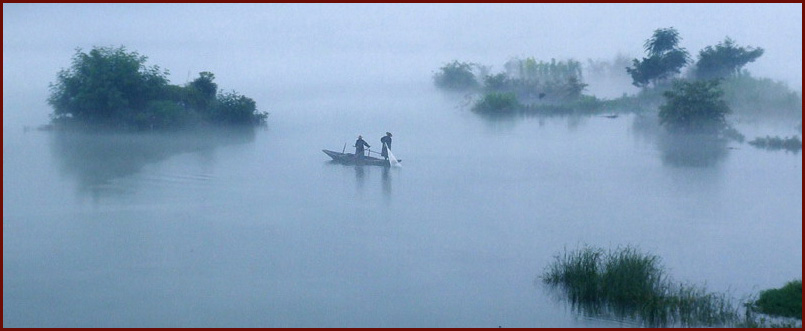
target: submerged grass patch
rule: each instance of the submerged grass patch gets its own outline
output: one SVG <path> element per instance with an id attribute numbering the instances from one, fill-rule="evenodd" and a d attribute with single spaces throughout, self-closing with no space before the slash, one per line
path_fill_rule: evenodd
<path id="1" fill-rule="evenodd" d="M 788 137 L 783 138 L 775 136 L 776 137 L 765 136 L 767 137 L 759 137 L 749 142 L 749 144 L 759 148 L 770 150 L 784 150 L 795 153 L 799 152 L 802 148 L 802 143 L 800 139 L 796 136 Z"/>
<path id="2" fill-rule="evenodd" d="M 555 258 L 541 277 L 544 283 L 559 289 L 566 295 L 574 310 L 585 315 L 612 317 L 623 320 L 630 320 L 651 327 L 683 326 L 688 327 L 712 326 L 717 327 L 730 325 L 740 317 L 738 310 L 725 295 L 707 292 L 705 288 L 686 284 L 675 284 L 667 276 L 658 256 L 642 253 L 633 247 L 623 247 L 607 251 L 597 248 L 585 247 L 577 251 L 565 252 Z"/>

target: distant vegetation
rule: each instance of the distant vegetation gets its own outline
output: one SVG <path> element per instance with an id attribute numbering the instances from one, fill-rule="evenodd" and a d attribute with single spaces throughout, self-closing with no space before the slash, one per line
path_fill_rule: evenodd
<path id="1" fill-rule="evenodd" d="M 783 138 L 766 136 L 767 137 L 759 137 L 749 142 L 749 144 L 759 148 L 770 150 L 785 150 L 790 152 L 797 153 L 801 150 L 802 146 L 802 142 L 799 138 L 795 136 Z"/>
<path id="2" fill-rule="evenodd" d="M 680 80 L 676 80 L 672 89 L 664 92 L 663 95 L 667 102 L 659 107 L 659 117 L 660 123 L 672 132 L 681 133 L 719 133 L 728 127 L 726 117 L 731 111 L 722 97 L 724 92 L 719 88 L 719 80 L 695 81 L 691 82 Z"/>
<path id="3" fill-rule="evenodd" d="M 580 62 L 572 59 L 543 61 L 530 57 L 524 59 L 514 58 L 505 63 L 503 72 L 491 73 L 488 67 L 476 63 L 453 61 L 443 66 L 434 76 L 434 84 L 441 89 L 466 93 L 474 97 L 473 111 L 488 115 L 535 114 L 594 114 L 618 112 L 655 112 L 666 128 L 675 132 L 717 133 L 726 126 L 728 114 L 761 118 L 779 118 L 801 122 L 802 112 L 802 94 L 792 91 L 786 84 L 768 79 L 752 77 L 743 67 L 763 56 L 764 50 L 758 47 L 742 46 L 729 37 L 718 43 L 700 50 L 694 60 L 681 44 L 682 38 L 676 28 L 658 28 L 643 44 L 646 56 L 629 61 L 621 55 L 611 63 L 588 60 L 589 73 L 602 77 L 607 76 L 614 77 L 613 72 L 620 70 L 631 78 L 631 84 L 641 89 L 638 93 L 608 100 L 585 94 L 588 85 L 582 75 L 583 69 Z"/>
<path id="4" fill-rule="evenodd" d="M 458 91 L 465 91 L 477 88 L 479 84 L 473 72 L 475 64 L 464 62 L 454 61 L 443 66 L 440 72 L 434 75 L 434 79 L 436 86 L 444 89 Z"/>
<path id="5" fill-rule="evenodd" d="M 560 61 L 553 59 L 549 62 L 540 61 L 531 57 L 524 59 L 514 58 L 504 64 L 505 71 L 491 75 L 488 68 L 477 64 L 454 61 L 445 65 L 434 76 L 434 82 L 437 87 L 447 90 L 482 94 L 473 106 L 473 110 L 485 114 L 512 114 L 526 112 L 569 112 L 574 110 L 580 101 L 587 103 L 598 102 L 594 97 L 581 94 L 587 85 L 583 81 L 581 63 L 571 59 Z"/>
<path id="6" fill-rule="evenodd" d="M 766 327 L 770 326 L 801 327 L 801 281 L 789 283 L 784 289 L 764 291 L 757 301 L 746 303 L 747 310 L 743 314 L 727 295 L 709 292 L 703 287 L 673 282 L 667 274 L 658 256 L 644 253 L 633 247 L 623 247 L 608 251 L 592 247 L 585 248 L 557 255 L 540 278 L 546 284 L 560 291 L 569 302 L 575 312 L 589 316 L 612 318 L 623 321 L 630 321 L 647 327 Z M 757 316 L 755 312 L 771 316 L 795 317 L 800 319 L 799 324 L 788 322 L 769 322 L 765 316 Z"/>
<path id="7" fill-rule="evenodd" d="M 679 74 L 681 69 L 690 62 L 689 54 L 685 49 L 678 46 L 681 38 L 676 30 L 672 28 L 660 29 L 655 30 L 652 37 L 644 42 L 644 48 L 648 57 L 641 60 L 633 59 L 633 66 L 626 68 L 627 72 L 632 76 L 634 86 L 645 88 L 651 86 L 656 87 L 672 78 L 675 74 Z"/>
<path id="8" fill-rule="evenodd" d="M 214 73 L 202 72 L 195 80 L 184 86 L 170 85 L 167 78 L 168 72 L 156 66 L 146 67 L 147 57 L 129 51 L 122 47 L 96 47 L 87 53 L 77 50 L 70 67 L 59 72 L 55 83 L 50 84 L 51 93 L 48 102 L 54 109 L 52 117 L 55 124 L 99 128 L 107 128 L 131 131 L 175 129 L 205 123 L 215 125 L 253 125 L 265 123 L 268 113 L 257 111 L 255 101 L 236 92 L 220 92 L 214 80 Z"/>
<path id="9" fill-rule="evenodd" d="M 695 65 L 694 71 L 694 76 L 698 79 L 714 79 L 734 76 L 739 74 L 744 66 L 760 57 L 765 51 L 761 48 L 746 47 L 738 46 L 732 38 L 727 37 L 726 39 L 715 46 L 708 46 L 699 52 L 698 59 Z"/>

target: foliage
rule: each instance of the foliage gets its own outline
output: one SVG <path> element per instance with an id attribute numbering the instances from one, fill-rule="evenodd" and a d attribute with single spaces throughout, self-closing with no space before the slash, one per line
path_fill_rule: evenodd
<path id="1" fill-rule="evenodd" d="M 592 316 L 609 316 L 624 320 L 634 320 L 650 327 L 679 326 L 724 326 L 738 320 L 739 315 L 730 301 L 723 295 L 707 292 L 704 288 L 685 284 L 675 284 L 669 280 L 658 256 L 643 253 L 633 247 L 628 246 L 608 251 L 598 248 L 588 247 L 558 256 L 541 277 L 544 283 L 561 289 L 567 296 L 575 310 Z"/>
<path id="2" fill-rule="evenodd" d="M 516 58 L 509 60 L 504 66 L 506 71 L 504 76 L 499 75 L 488 77 L 485 81 L 487 91 L 508 92 L 516 93 L 518 99 L 528 103 L 540 101 L 568 102 L 579 98 L 587 85 L 583 83 L 581 63 L 572 59 L 564 61 L 558 61 L 552 58 L 550 62 L 538 61 L 530 57 L 523 60 Z"/>
<path id="3" fill-rule="evenodd" d="M 476 88 L 479 84 L 473 72 L 474 64 L 465 62 L 459 62 L 455 60 L 452 62 L 444 65 L 439 73 L 434 74 L 434 81 L 436 86 L 445 89 L 459 91 L 464 91 Z"/>
<path id="4" fill-rule="evenodd" d="M 755 306 L 758 311 L 766 314 L 787 317 L 802 319 L 802 280 L 797 280 L 788 283 L 780 289 L 773 289 L 762 291 L 759 299 L 755 302 Z"/>
<path id="5" fill-rule="evenodd" d="M 229 124 L 259 124 L 267 118 L 268 114 L 264 112 L 259 114 L 256 110 L 256 105 L 255 101 L 236 92 L 225 92 L 218 95 L 216 103 L 211 114 L 211 119 L 215 122 Z"/>
<path id="6" fill-rule="evenodd" d="M 157 66 L 145 66 L 147 58 L 122 47 L 96 47 L 87 53 L 77 49 L 70 68 L 61 70 L 55 83 L 50 84 L 51 93 L 47 101 L 55 108 L 52 117 L 54 123 L 118 129 L 138 130 L 175 129 L 205 121 L 215 124 L 247 124 L 264 123 L 268 113 L 258 113 L 253 100 L 234 94 L 217 94 L 217 84 L 213 82 L 215 76 L 209 72 L 200 72 L 200 77 L 185 86 L 170 85 L 167 78 L 167 71 L 163 71 Z"/>
<path id="7" fill-rule="evenodd" d="M 783 138 L 767 136 L 763 138 L 759 137 L 749 142 L 749 144 L 759 148 L 770 150 L 785 150 L 791 152 L 797 153 L 801 150 L 802 146 L 802 142 L 799 138 L 795 136 Z"/>
<path id="8" fill-rule="evenodd" d="M 187 88 L 186 99 L 185 99 L 189 106 L 197 110 L 202 113 L 209 113 L 212 103 L 215 101 L 218 90 L 217 84 L 213 82 L 214 78 L 214 74 L 209 72 L 201 72 L 197 78 L 188 84 Z"/>
<path id="9" fill-rule="evenodd" d="M 690 82 L 682 80 L 678 80 L 674 82 L 672 90 L 667 91 L 662 94 L 666 99 L 666 103 L 660 106 L 659 118 L 661 124 L 672 132 L 691 133 L 718 133 L 726 127 L 726 115 L 731 111 L 722 97 L 724 92 L 719 89 L 719 81 L 715 80 L 709 81 L 698 81 Z"/>
<path id="10" fill-rule="evenodd" d="M 72 67 L 58 72 L 56 84 L 50 84 L 51 94 L 48 101 L 54 108 L 54 116 L 59 117 L 71 117 L 79 121 L 110 124 L 120 124 L 118 119 L 139 117 L 141 112 L 145 111 L 150 101 L 160 98 L 167 83 L 167 72 L 162 71 L 156 66 L 150 67 L 144 66 L 147 58 L 135 52 L 127 52 L 125 48 L 100 47 L 92 49 L 88 54 L 78 49 L 72 60 Z"/>
<path id="11" fill-rule="evenodd" d="M 487 94 L 473 106 L 473 111 L 490 114 L 510 114 L 522 108 L 522 107 L 517 100 L 516 96 L 512 93 L 501 93 L 493 92 Z"/>
<path id="12" fill-rule="evenodd" d="M 695 66 L 695 76 L 699 79 L 709 79 L 722 78 L 737 75 L 746 64 L 754 61 L 761 56 L 764 52 L 763 48 L 740 47 L 731 39 L 728 36 L 724 41 L 719 43 L 715 47 L 709 46 L 699 52 L 698 59 Z"/>
<path id="13" fill-rule="evenodd" d="M 644 88 L 652 84 L 656 87 L 658 83 L 670 78 L 674 75 L 679 73 L 682 67 L 688 64 L 689 60 L 689 53 L 683 48 L 678 47 L 678 44 L 681 39 L 678 32 L 672 27 L 670 28 L 655 30 L 653 36 L 644 43 L 644 48 L 648 57 L 641 60 L 634 59 L 632 63 L 633 67 L 627 67 L 626 69 L 633 79 L 633 85 Z"/>

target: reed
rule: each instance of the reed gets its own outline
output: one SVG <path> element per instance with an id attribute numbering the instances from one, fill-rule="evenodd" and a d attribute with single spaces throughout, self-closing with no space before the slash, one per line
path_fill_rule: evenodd
<path id="1" fill-rule="evenodd" d="M 585 315 L 612 318 L 633 321 L 649 327 L 665 327 L 672 326 L 699 327 L 703 326 L 716 327 L 732 325 L 740 319 L 738 311 L 726 295 L 707 292 L 705 288 L 686 284 L 674 284 L 667 275 L 659 257 L 655 255 L 642 253 L 636 247 L 628 246 L 606 251 L 600 248 L 588 247 L 557 255 L 541 277 L 543 282 L 561 291 L 567 298 L 574 310 Z"/>

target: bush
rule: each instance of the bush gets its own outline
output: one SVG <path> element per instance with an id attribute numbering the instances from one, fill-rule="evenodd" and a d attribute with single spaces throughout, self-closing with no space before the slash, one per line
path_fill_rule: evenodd
<path id="1" fill-rule="evenodd" d="M 487 94 L 479 101 L 474 105 L 473 110 L 477 112 L 491 114 L 510 114 L 522 108 L 517 99 L 514 93 L 497 93 L 493 92 Z"/>
<path id="2" fill-rule="evenodd" d="M 767 136 L 763 138 L 757 138 L 749 142 L 749 144 L 759 148 L 770 150 L 784 150 L 796 153 L 800 151 L 802 147 L 802 142 L 798 137 L 794 136 L 785 138 Z"/>
<path id="3" fill-rule="evenodd" d="M 143 112 L 150 102 L 161 97 L 167 84 L 167 73 L 155 66 L 151 67 L 144 66 L 147 58 L 135 52 L 127 52 L 125 48 L 99 47 L 85 54 L 78 49 L 72 60 L 72 67 L 59 71 L 56 83 L 50 84 L 51 94 L 47 101 L 54 107 L 54 118 L 71 118 L 83 122 L 96 123 L 114 126 L 127 126 L 127 121 L 135 117 L 137 113 Z"/>
<path id="4" fill-rule="evenodd" d="M 480 85 L 479 84 L 473 72 L 474 64 L 454 60 L 454 61 L 443 66 L 441 72 L 434 74 L 434 81 L 436 86 L 445 89 L 459 91 L 464 91 L 476 88 Z"/>
<path id="5" fill-rule="evenodd" d="M 759 299 L 755 302 L 755 306 L 758 311 L 765 314 L 802 319 L 802 280 L 790 282 L 780 289 L 773 289 L 762 291 Z"/>
<path id="6" fill-rule="evenodd" d="M 723 93 L 719 88 L 719 80 L 690 82 L 682 80 L 678 80 L 673 82 L 673 88 L 663 93 L 667 103 L 660 106 L 659 116 L 661 125 L 673 132 L 692 133 L 718 133 L 727 127 L 726 116 L 731 110 L 722 98 Z"/>
<path id="7" fill-rule="evenodd" d="M 257 112 L 255 101 L 236 92 L 232 91 L 219 94 L 215 105 L 210 116 L 214 122 L 229 124 L 263 124 L 268 115 L 266 112 L 261 113 Z"/>

